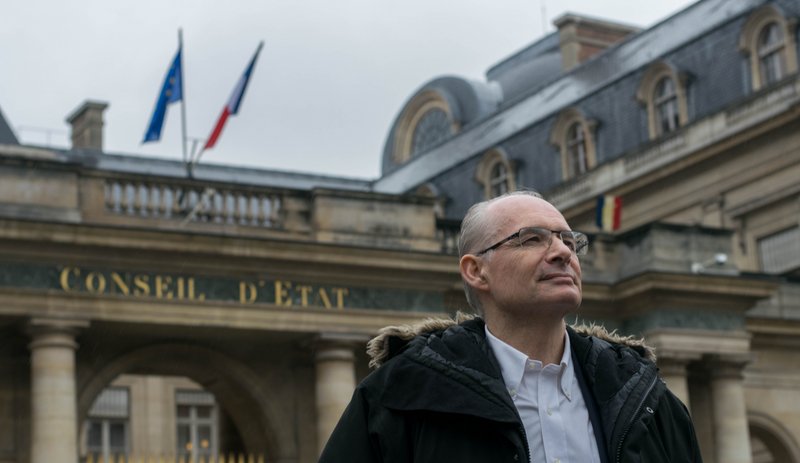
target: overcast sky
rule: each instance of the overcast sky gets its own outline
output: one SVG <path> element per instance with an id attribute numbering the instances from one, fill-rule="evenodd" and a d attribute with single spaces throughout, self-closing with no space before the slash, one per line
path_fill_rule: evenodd
<path id="1" fill-rule="evenodd" d="M 445 73 L 484 81 L 484 72 L 492 65 L 552 31 L 552 20 L 568 11 L 645 27 L 655 24 L 694 2 L 687 0 L 642 1 L 638 0 L 249 0 L 175 0 L 13 0 L 5 3 L 0 20 L 0 108 L 22 143 L 68 147 L 69 128 L 63 119 L 87 99 L 109 102 L 105 117 L 104 147 L 107 152 L 181 159 L 180 106 L 170 104 L 160 142 L 141 144 L 162 80 L 177 48 L 177 30 L 182 27 L 188 136 L 206 139 L 238 79 L 261 39 L 265 44 L 238 115 L 230 118 L 215 148 L 205 153 L 202 161 L 365 178 L 377 178 L 386 133 L 405 101 L 424 83 Z"/>

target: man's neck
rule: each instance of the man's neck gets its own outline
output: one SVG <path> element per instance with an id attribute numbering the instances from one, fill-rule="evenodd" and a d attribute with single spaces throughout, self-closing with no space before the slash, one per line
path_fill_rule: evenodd
<path id="1" fill-rule="evenodd" d="M 527 319 L 523 321 L 502 316 L 495 315 L 491 316 L 487 314 L 485 321 L 489 330 L 493 335 L 526 355 L 532 359 L 541 361 L 544 365 L 553 364 L 559 364 L 562 358 L 564 350 L 564 337 L 566 333 L 564 318 L 552 319 Z"/>

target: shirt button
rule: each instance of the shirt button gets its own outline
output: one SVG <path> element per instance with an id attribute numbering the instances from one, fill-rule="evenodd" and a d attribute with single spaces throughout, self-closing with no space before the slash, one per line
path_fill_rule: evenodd
<path id="1" fill-rule="evenodd" d="M 549 417 L 550 416 L 552 415 L 552 409 L 548 407 L 546 411 Z M 558 460 L 556 460 L 556 463 L 558 463 Z"/>
<path id="2" fill-rule="evenodd" d="M 561 463 L 561 460 L 559 459 L 555 459 L 553 463 Z"/>

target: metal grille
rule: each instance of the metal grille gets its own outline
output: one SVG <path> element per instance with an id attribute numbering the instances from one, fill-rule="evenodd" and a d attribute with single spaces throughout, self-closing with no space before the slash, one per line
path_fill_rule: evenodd
<path id="1" fill-rule="evenodd" d="M 111 387 L 103 390 L 95 400 L 89 412 L 89 416 L 93 417 L 112 418 L 127 418 L 129 414 L 129 392 L 127 388 Z"/>
<path id="2" fill-rule="evenodd" d="M 761 260 L 762 271 L 766 273 L 780 274 L 800 267 L 800 227 L 795 227 L 761 239 L 758 243 Z"/>

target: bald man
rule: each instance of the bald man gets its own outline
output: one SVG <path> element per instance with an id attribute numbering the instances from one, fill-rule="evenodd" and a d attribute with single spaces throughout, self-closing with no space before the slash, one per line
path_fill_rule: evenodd
<path id="1" fill-rule="evenodd" d="M 472 206 L 463 219 L 459 244 L 459 264 L 467 300 L 480 317 L 462 317 L 458 320 L 430 320 L 415 326 L 387 327 L 367 346 L 375 370 L 358 386 L 349 405 L 320 457 L 320 463 L 347 462 L 533 462 L 538 463 L 701 462 L 693 425 L 684 405 L 669 391 L 658 375 L 653 352 L 639 340 L 612 335 L 598 327 L 569 327 L 563 319 L 578 310 L 582 297 L 580 257 L 588 252 L 588 236 L 571 229 L 560 212 L 534 192 L 514 192 Z"/>

